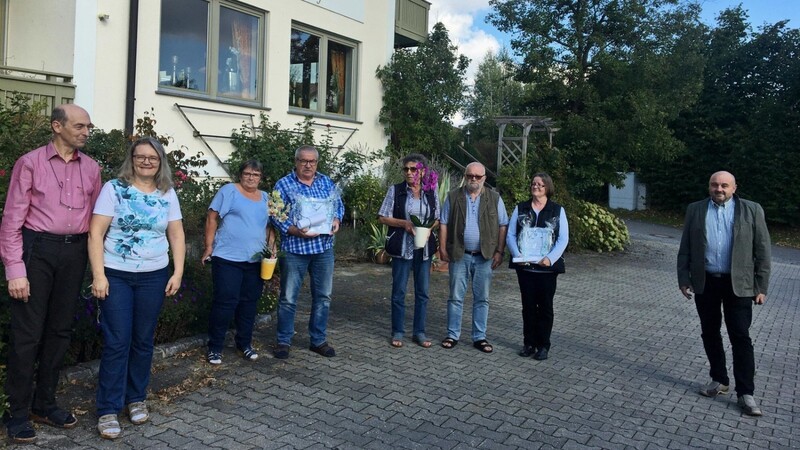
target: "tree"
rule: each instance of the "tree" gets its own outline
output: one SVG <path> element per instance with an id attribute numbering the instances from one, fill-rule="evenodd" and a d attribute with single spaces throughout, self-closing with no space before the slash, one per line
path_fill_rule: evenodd
<path id="1" fill-rule="evenodd" d="M 744 10 L 739 7 L 722 11 L 717 20 L 717 27 L 710 32 L 706 43 L 708 62 L 704 76 L 702 92 L 695 106 L 681 115 L 674 125 L 676 135 L 686 143 L 687 153 L 665 167 L 655 167 L 646 174 L 648 188 L 658 206 L 679 211 L 689 200 L 702 196 L 710 174 L 718 170 L 728 170 L 736 175 L 738 187 L 737 193 L 761 203 L 770 222 L 800 224 L 800 182 L 796 175 L 800 169 L 800 95 L 800 30 L 788 28 L 786 20 L 762 27 L 753 33 Z M 692 167 L 692 172 L 677 185 L 664 174 L 684 167 Z"/>
<path id="2" fill-rule="evenodd" d="M 398 49 L 388 64 L 377 69 L 376 74 L 384 88 L 383 105 L 378 118 L 390 137 L 389 152 L 395 155 L 416 152 L 430 154 L 447 152 L 453 139 L 451 118 L 463 105 L 466 87 L 464 80 L 469 61 L 468 57 L 456 55 L 457 48 L 451 42 L 444 24 L 436 23 L 425 42 L 415 49 Z"/>
<path id="3" fill-rule="evenodd" d="M 564 152 L 571 189 L 576 193 L 584 193 L 620 179 L 617 173 L 636 169 L 647 163 L 669 161 L 683 150 L 682 143 L 673 137 L 669 123 L 695 101 L 701 87 L 703 27 L 698 21 L 699 7 L 692 3 L 683 4 L 676 0 L 490 0 L 493 10 L 488 20 L 500 29 L 513 35 L 511 46 L 522 59 L 517 76 L 518 80 L 535 84 L 523 107 L 530 115 L 549 115 L 559 122 L 561 130 L 556 136 L 556 143 Z"/>

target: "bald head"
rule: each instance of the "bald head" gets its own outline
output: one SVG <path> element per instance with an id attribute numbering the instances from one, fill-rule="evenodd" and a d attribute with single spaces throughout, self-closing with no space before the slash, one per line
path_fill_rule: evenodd
<path id="1" fill-rule="evenodd" d="M 87 111 L 78 105 L 72 104 L 63 104 L 54 108 L 51 117 L 51 125 L 53 132 L 53 143 L 62 154 L 69 155 L 76 149 L 82 148 L 85 144 L 93 125 Z"/>
<path id="2" fill-rule="evenodd" d="M 711 175 L 709 182 L 709 194 L 712 200 L 713 201 L 718 204 L 722 204 L 729 200 L 732 197 L 736 190 L 736 184 L 735 177 L 730 172 L 724 171 L 718 171 Z"/>

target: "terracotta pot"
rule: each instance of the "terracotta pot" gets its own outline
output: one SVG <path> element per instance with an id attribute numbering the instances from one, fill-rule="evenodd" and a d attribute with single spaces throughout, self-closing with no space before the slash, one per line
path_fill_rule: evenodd
<path id="1" fill-rule="evenodd" d="M 375 263 L 383 265 L 384 264 L 388 264 L 391 258 L 385 251 L 386 250 L 381 250 L 374 254 Z"/>

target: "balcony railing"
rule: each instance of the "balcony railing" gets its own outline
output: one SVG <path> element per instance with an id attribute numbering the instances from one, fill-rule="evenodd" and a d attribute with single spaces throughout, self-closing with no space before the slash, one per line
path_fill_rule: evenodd
<path id="1" fill-rule="evenodd" d="M 44 101 L 43 114 L 49 115 L 55 106 L 73 102 L 75 94 L 75 86 L 72 82 L 72 75 L 26 69 L 0 65 L 0 103 L 7 106 L 16 93 L 20 93 L 29 99 L 30 103 Z"/>
<path id="2" fill-rule="evenodd" d="M 428 15 L 430 7 L 430 3 L 425 0 L 397 0 L 396 4 L 395 25 L 395 47 L 412 47 L 417 46 L 427 39 L 428 31 Z"/>

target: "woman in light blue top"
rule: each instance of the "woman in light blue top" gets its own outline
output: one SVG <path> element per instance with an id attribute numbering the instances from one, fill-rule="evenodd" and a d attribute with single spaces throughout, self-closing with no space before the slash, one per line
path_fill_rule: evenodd
<path id="1" fill-rule="evenodd" d="M 180 287 L 184 268 L 185 240 L 179 203 L 172 185 L 171 172 L 164 149 L 156 139 L 148 137 L 133 141 L 117 178 L 104 184 L 94 208 L 89 234 L 89 257 L 93 276 L 92 293 L 100 302 L 100 321 L 104 342 L 98 378 L 97 400 L 98 430 L 102 438 L 115 439 L 122 433 L 117 415 L 125 406 L 132 423 L 139 425 L 148 421 L 149 414 L 145 401 L 151 368 L 154 336 L 159 314 L 165 295 L 174 295 Z M 172 250 L 174 270 L 170 277 L 168 250 Z"/>
<path id="2" fill-rule="evenodd" d="M 252 346 L 252 337 L 258 302 L 263 290 L 263 281 L 260 277 L 261 253 L 268 238 L 274 254 L 274 237 L 272 229 L 268 227 L 268 194 L 258 189 L 261 180 L 263 165 L 254 159 L 243 163 L 239 171 L 239 182 L 223 185 L 212 200 L 207 216 L 205 234 L 205 251 L 202 257 L 204 265 L 209 259 L 212 263 L 213 299 L 209 324 L 207 362 L 216 365 L 221 364 L 225 335 L 233 318 L 236 326 L 235 345 L 244 358 L 249 361 L 255 361 L 259 356 Z"/>
<path id="3" fill-rule="evenodd" d="M 554 320 L 553 301 L 557 283 L 557 276 L 565 271 L 563 255 L 569 240 L 569 229 L 566 214 L 562 206 L 549 199 L 554 192 L 554 183 L 547 173 L 535 173 L 531 185 L 531 199 L 520 203 L 514 209 L 509 224 L 506 241 L 512 257 L 510 267 L 516 270 L 522 301 L 522 308 L 524 343 L 519 355 L 523 357 L 533 356 L 537 360 L 547 359 L 551 344 L 550 339 Z"/>

